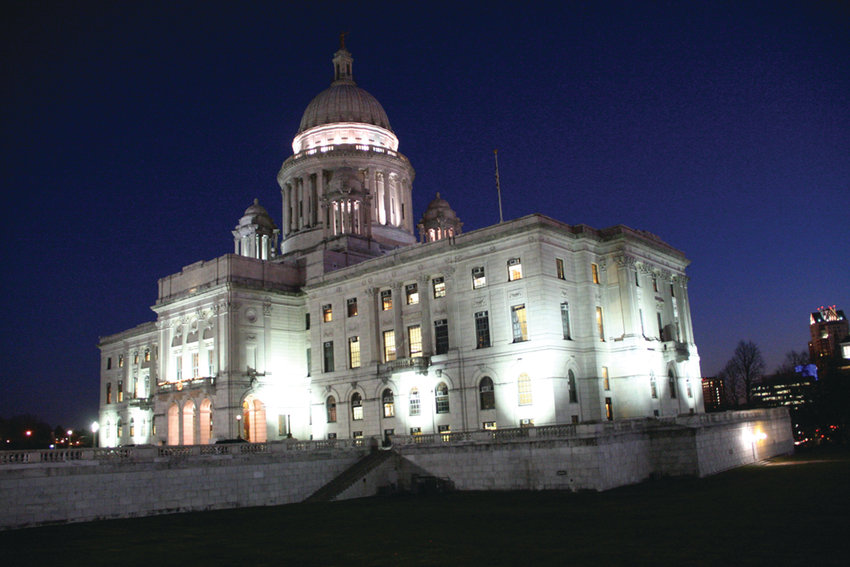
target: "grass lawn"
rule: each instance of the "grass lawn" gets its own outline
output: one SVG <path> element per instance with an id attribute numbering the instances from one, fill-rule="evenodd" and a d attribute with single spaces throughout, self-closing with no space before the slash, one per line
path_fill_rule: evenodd
<path id="1" fill-rule="evenodd" d="M 127 520 L 116 520 L 0 532 L 0 557 L 3 565 L 159 566 L 164 565 L 592 565 L 850 565 L 850 450 L 821 449 L 700 479 L 666 479 L 599 493 L 533 492 L 465 492 L 427 496 L 395 496 L 339 502 L 179 514 Z"/>

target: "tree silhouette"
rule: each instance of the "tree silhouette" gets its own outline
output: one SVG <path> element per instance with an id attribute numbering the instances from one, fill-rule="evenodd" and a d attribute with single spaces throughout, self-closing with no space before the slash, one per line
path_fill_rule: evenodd
<path id="1" fill-rule="evenodd" d="M 726 387 L 730 401 L 739 406 L 743 397 L 745 406 L 750 406 L 753 387 L 760 382 L 764 372 L 765 364 L 759 348 L 754 342 L 741 340 L 735 349 L 733 357 L 727 363 L 721 373 L 725 380 Z"/>

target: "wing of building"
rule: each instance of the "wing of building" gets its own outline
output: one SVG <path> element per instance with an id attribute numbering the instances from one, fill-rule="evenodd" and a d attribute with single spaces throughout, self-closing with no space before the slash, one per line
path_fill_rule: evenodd
<path id="1" fill-rule="evenodd" d="M 692 331 L 684 254 L 650 233 L 619 225 L 599 230 L 535 214 L 466 233 L 448 202 L 437 195 L 416 224 L 412 209 L 413 171 L 380 103 L 353 81 L 351 54 L 343 47 L 333 56 L 334 81 L 309 104 L 277 178 L 282 194 L 282 228 L 255 199 L 233 229 L 234 253 L 187 266 L 181 272 L 160 279 L 155 321 L 101 339 L 100 444 L 107 446 L 134 444 L 207 444 L 236 438 L 256 442 L 293 437 L 303 439 L 378 437 L 675 415 L 703 411 L 699 361 Z"/>

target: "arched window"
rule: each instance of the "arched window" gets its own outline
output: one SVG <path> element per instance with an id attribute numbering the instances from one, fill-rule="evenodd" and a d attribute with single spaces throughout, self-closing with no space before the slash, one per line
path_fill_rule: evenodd
<path id="1" fill-rule="evenodd" d="M 187 401 L 184 406 L 183 411 L 183 436 L 182 445 L 192 445 L 195 443 L 194 436 L 194 421 L 195 407 L 193 401 Z"/>
<path id="2" fill-rule="evenodd" d="M 329 396 L 326 401 L 327 423 L 335 423 L 337 420 L 337 416 L 336 401 L 334 396 Z"/>
<path id="3" fill-rule="evenodd" d="M 486 376 L 479 381 L 479 392 L 480 406 L 481 410 L 490 410 L 495 409 L 494 385 L 491 377 Z"/>
<path id="4" fill-rule="evenodd" d="M 176 402 L 169 407 L 168 414 L 167 437 L 167 445 L 179 445 L 179 409 Z"/>
<path id="5" fill-rule="evenodd" d="M 210 443 L 212 435 L 212 420 L 211 401 L 206 399 L 201 403 L 199 415 L 199 442 L 203 445 Z"/>
<path id="6" fill-rule="evenodd" d="M 385 418 L 394 417 L 394 398 L 393 393 L 391 389 L 388 388 L 383 391 L 382 396 L 383 414 Z"/>
<path id="7" fill-rule="evenodd" d="M 530 376 L 526 373 L 521 373 L 517 380 L 518 396 L 518 401 L 519 405 L 529 405 L 533 403 L 532 392 L 532 386 Z"/>
<path id="8" fill-rule="evenodd" d="M 570 369 L 568 372 L 568 378 L 569 400 L 570 403 L 577 403 L 578 401 L 577 387 L 574 372 Z"/>
<path id="9" fill-rule="evenodd" d="M 669 381 L 670 399 L 677 399 L 676 384 L 676 379 L 674 374 L 671 369 L 668 374 Z"/>
<path id="10" fill-rule="evenodd" d="M 362 396 L 356 392 L 351 395 L 351 408 L 352 420 L 363 420 Z"/>
<path id="11" fill-rule="evenodd" d="M 411 390 L 409 396 L 409 416 L 420 416 L 420 395 L 418 389 L 414 387 Z"/>
<path id="12" fill-rule="evenodd" d="M 448 388 L 445 382 L 440 382 L 435 389 L 436 413 L 440 414 L 443 413 L 449 413 L 450 409 Z"/>
<path id="13" fill-rule="evenodd" d="M 123 423 L 121 418 L 118 418 L 116 431 L 117 433 L 117 440 L 118 444 L 120 444 L 123 436 Z"/>
<path id="14" fill-rule="evenodd" d="M 135 425 L 134 418 L 130 418 L 129 427 L 129 435 L 132 439 L 135 435 Z"/>

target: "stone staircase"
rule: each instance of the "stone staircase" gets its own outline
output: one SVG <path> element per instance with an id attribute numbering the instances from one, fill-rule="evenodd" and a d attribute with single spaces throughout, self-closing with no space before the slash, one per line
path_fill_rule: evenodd
<path id="1" fill-rule="evenodd" d="M 304 502 L 321 502 L 330 501 L 380 465 L 396 455 L 395 450 L 379 450 L 369 454 L 344 471 L 335 478 L 304 500 Z"/>

